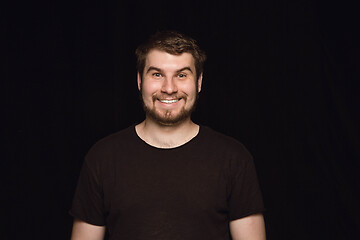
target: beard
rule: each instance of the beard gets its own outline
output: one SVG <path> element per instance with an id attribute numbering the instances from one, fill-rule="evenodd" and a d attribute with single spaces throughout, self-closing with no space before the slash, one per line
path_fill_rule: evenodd
<path id="1" fill-rule="evenodd" d="M 155 102 L 159 98 L 156 94 L 152 98 L 153 105 L 150 109 L 145 103 L 142 96 L 142 92 L 140 89 L 140 97 L 144 111 L 147 117 L 151 118 L 154 121 L 160 124 L 161 125 L 170 126 L 177 125 L 181 123 L 187 119 L 190 118 L 191 114 L 195 111 L 198 98 L 199 94 L 197 91 L 194 103 L 187 109 L 186 110 L 184 106 L 180 111 L 181 112 L 176 113 L 172 110 L 159 111 L 155 106 Z M 181 97 L 176 96 L 175 98 L 181 98 L 186 104 L 187 100 L 187 96 L 179 96 Z"/>

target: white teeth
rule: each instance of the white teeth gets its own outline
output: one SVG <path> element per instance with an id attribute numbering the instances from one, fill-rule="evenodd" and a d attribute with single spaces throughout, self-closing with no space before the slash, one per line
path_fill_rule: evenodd
<path id="1" fill-rule="evenodd" d="M 180 100 L 176 99 L 173 99 L 175 100 L 160 100 L 160 102 L 168 104 L 174 103 Z"/>

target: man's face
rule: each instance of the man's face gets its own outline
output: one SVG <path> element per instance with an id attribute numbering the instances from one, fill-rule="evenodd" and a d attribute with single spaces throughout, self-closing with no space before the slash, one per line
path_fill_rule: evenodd
<path id="1" fill-rule="evenodd" d="M 154 49 L 150 51 L 147 56 L 144 69 L 143 77 L 138 76 L 138 87 L 141 93 L 145 112 L 147 117 L 163 125 L 175 125 L 189 119 L 191 114 L 194 109 L 198 94 L 200 92 L 202 80 L 202 74 L 197 80 L 193 55 L 189 53 L 183 53 L 180 55 L 173 55 L 166 52 Z"/>

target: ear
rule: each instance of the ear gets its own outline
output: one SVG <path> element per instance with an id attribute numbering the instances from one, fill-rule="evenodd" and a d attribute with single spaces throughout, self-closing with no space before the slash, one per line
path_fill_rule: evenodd
<path id="1" fill-rule="evenodd" d="M 198 93 L 200 93 L 202 85 L 203 73 L 201 73 L 197 81 L 198 81 Z"/>
<path id="2" fill-rule="evenodd" d="M 138 89 L 140 92 L 141 88 L 141 77 L 139 71 L 137 74 L 137 81 Z"/>

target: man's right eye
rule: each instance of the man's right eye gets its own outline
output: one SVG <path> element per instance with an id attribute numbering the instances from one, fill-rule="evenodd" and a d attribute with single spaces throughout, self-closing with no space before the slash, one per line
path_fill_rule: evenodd
<path id="1" fill-rule="evenodd" d="M 161 77 L 162 76 L 161 73 L 153 73 L 153 76 L 156 77 Z"/>

